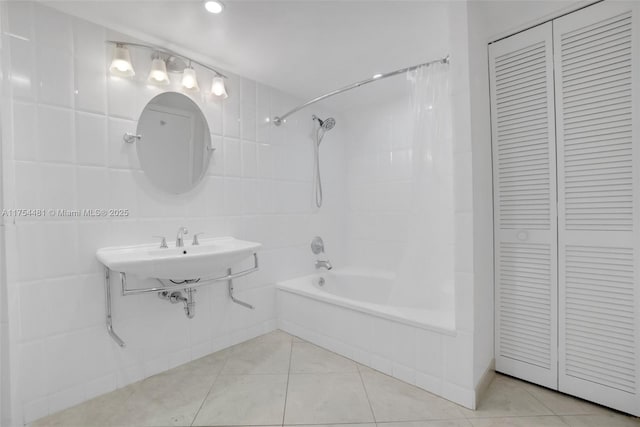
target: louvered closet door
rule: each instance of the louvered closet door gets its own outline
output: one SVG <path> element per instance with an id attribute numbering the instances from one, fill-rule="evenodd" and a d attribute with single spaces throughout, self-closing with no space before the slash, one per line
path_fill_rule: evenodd
<path id="1" fill-rule="evenodd" d="M 490 45 L 490 68 L 494 190 L 495 276 L 496 350 L 496 370 L 552 388 L 557 388 L 557 246 L 555 144 L 552 49 L 552 25 L 547 23 Z"/>
<path id="2" fill-rule="evenodd" d="M 638 88 L 640 69 L 638 65 L 638 7 L 629 3 L 603 2 L 554 21 L 554 38 L 558 149 L 559 241 L 559 390 L 640 416 L 638 334 L 639 306 L 638 243 L 639 227 L 638 156 L 640 150 L 638 134 Z"/>

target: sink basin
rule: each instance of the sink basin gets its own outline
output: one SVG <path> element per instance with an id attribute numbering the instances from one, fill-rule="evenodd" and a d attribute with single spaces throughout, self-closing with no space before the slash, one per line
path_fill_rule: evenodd
<path id="1" fill-rule="evenodd" d="M 200 239 L 200 244 L 195 246 L 186 243 L 184 247 L 176 247 L 173 243 L 167 248 L 160 248 L 157 243 L 127 246 L 102 248 L 97 251 L 96 255 L 99 261 L 113 271 L 122 272 L 142 277 L 180 280 L 202 278 L 209 278 L 215 273 L 223 272 L 235 264 L 248 258 L 261 247 L 260 243 L 241 240 L 230 237 L 221 237 L 217 238 Z"/>

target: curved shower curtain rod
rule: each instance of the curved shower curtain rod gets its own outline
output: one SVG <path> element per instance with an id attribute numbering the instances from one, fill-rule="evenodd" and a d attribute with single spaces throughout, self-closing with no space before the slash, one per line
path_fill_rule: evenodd
<path id="1" fill-rule="evenodd" d="M 352 84 L 315 98 L 291 110 L 280 116 L 276 116 L 271 120 L 276 126 L 280 126 L 288 116 L 308 106 L 327 98 L 378 80 L 393 76 L 410 71 L 414 70 L 423 66 L 428 66 L 440 63 L 443 64 L 447 64 L 451 61 L 449 55 L 445 56 L 445 57 L 435 60 L 400 69 L 383 74 L 379 74 L 372 77 Z"/>

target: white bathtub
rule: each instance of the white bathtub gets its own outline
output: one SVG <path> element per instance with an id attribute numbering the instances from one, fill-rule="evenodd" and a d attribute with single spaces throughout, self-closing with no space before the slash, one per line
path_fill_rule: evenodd
<path id="1" fill-rule="evenodd" d="M 293 293 L 394 321 L 447 334 L 455 334 L 455 317 L 452 301 L 436 309 L 419 309 L 394 305 L 390 303 L 395 276 L 392 272 L 352 269 L 342 269 L 315 274 L 280 282 L 277 287 L 282 291 Z"/>
<path id="2" fill-rule="evenodd" d="M 435 309 L 421 309 L 390 305 L 393 298 L 394 275 L 390 273 L 349 269 L 318 273 L 277 283 L 278 325 L 283 330 L 377 370 L 469 407 L 473 404 L 473 391 L 450 382 L 444 372 L 453 369 L 451 361 L 460 359 L 460 341 L 456 339 L 454 302 Z"/>

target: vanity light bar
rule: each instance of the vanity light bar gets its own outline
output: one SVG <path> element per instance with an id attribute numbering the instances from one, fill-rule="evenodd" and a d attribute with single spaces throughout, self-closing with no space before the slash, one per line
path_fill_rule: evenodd
<path id="1" fill-rule="evenodd" d="M 155 73 L 153 79 L 150 74 L 150 82 L 157 84 L 167 84 L 168 80 L 155 77 L 167 71 L 180 72 L 184 73 L 183 82 L 187 81 L 189 83 L 185 88 L 189 90 L 198 91 L 197 81 L 192 64 L 196 64 L 214 73 L 213 88 L 213 95 L 224 98 L 228 96 L 223 80 L 229 78 L 216 69 L 208 65 L 165 48 L 138 43 L 108 40 L 107 43 L 115 46 L 114 57 L 110 69 L 111 73 L 118 76 L 131 77 L 135 74 L 131 61 L 128 46 L 142 48 L 151 51 L 152 55 L 152 66 L 151 73 Z M 158 59 L 162 60 L 163 64 L 157 63 Z"/>

